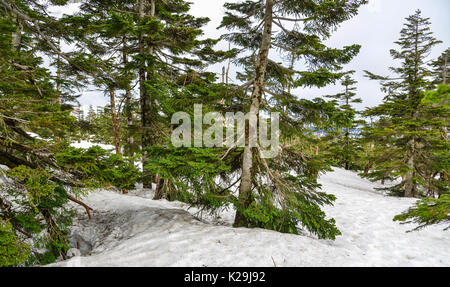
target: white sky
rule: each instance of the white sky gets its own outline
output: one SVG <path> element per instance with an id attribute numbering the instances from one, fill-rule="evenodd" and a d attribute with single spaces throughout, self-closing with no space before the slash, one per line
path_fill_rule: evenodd
<path id="1" fill-rule="evenodd" d="M 450 0 L 369 0 L 369 4 L 360 8 L 360 13 L 352 19 L 344 23 L 340 27 L 326 43 L 331 47 L 339 48 L 356 43 L 362 45 L 361 53 L 349 64 L 345 68 L 345 70 L 356 70 L 355 77 L 359 82 L 358 87 L 358 94 L 365 102 L 357 108 L 363 109 L 368 106 L 374 106 L 380 104 L 383 98 L 377 82 L 371 81 L 364 77 L 363 70 L 368 70 L 375 73 L 385 75 L 389 74 L 388 67 L 393 65 L 389 50 L 397 47 L 392 43 L 397 40 L 405 18 L 414 13 L 417 9 L 421 9 L 423 16 L 431 18 L 432 28 L 436 38 L 445 42 L 434 49 L 431 58 L 437 58 L 450 44 L 450 34 L 448 30 L 450 26 L 450 19 L 447 15 L 450 11 Z M 192 0 L 192 14 L 196 16 L 209 17 L 212 21 L 205 27 L 205 37 L 216 38 L 226 31 L 220 31 L 216 29 L 220 24 L 224 11 L 223 5 L 227 0 Z M 320 89 L 299 89 L 295 91 L 299 97 L 311 99 L 319 96 L 338 93 L 341 89 L 338 85 Z M 107 99 L 102 93 L 90 92 L 81 96 L 80 101 L 82 105 L 103 105 L 107 103 Z M 208 70 L 220 74 L 223 64 L 211 66 Z M 217 46 L 218 49 L 228 49 L 228 43 L 222 43 Z M 235 0 L 228 0 L 228 2 L 238 2 Z"/>

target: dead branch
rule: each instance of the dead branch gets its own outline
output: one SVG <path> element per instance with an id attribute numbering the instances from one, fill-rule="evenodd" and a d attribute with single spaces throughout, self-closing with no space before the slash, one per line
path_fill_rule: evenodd
<path id="1" fill-rule="evenodd" d="M 89 220 L 92 220 L 92 217 L 90 211 L 92 210 L 93 212 L 93 209 L 84 203 L 78 200 L 72 196 L 68 194 L 67 196 L 69 200 L 78 204 L 84 207 L 85 208 L 89 218 Z"/>

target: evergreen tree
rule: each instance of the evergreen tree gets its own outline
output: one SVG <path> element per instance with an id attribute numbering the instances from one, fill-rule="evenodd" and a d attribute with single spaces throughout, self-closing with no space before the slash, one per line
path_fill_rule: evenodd
<path id="1" fill-rule="evenodd" d="M 70 139 L 67 135 L 75 132 L 75 117 L 71 116 L 71 106 L 64 102 L 62 82 L 69 87 L 77 87 L 76 83 L 71 86 L 72 77 L 65 78 L 62 72 L 60 81 L 56 81 L 52 74 L 45 66 L 41 56 L 53 52 L 66 62 L 63 66 L 77 71 L 75 75 L 89 72 L 88 65 L 78 58 L 72 58 L 59 50 L 54 42 L 58 31 L 62 30 L 63 25 L 48 15 L 47 7 L 32 1 L 0 1 L 0 101 L 0 162 L 2 166 L 1 172 L 11 179 L 0 186 L 0 241 L 5 243 L 8 249 L 6 256 L 16 256 L 3 263 L 4 249 L 1 250 L 1 263 L 8 265 L 18 265 L 28 259 L 29 264 L 37 263 L 44 264 L 55 261 L 58 256 L 65 258 L 68 248 L 68 230 L 73 214 L 68 208 L 67 202 L 72 201 L 83 206 L 90 217 L 90 208 L 76 198 L 85 187 L 99 187 L 109 182 L 121 187 L 133 180 L 133 184 L 139 172 L 131 165 L 120 159 L 112 158 L 97 150 L 87 151 L 75 151 L 67 148 Z M 33 239 L 32 254 L 23 243 L 24 239 Z M 93 166 L 86 168 L 87 159 L 99 161 Z M 15 241 L 17 250 L 10 248 L 11 240 Z M 50 3 L 63 5 L 67 1 L 53 1 Z M 54 30 L 48 29 L 53 25 Z"/>
<path id="2" fill-rule="evenodd" d="M 449 61 L 450 52 L 450 48 L 448 48 L 439 58 L 432 63 L 433 73 L 434 78 L 435 76 L 435 81 L 434 83 L 438 85 L 443 84 L 449 84 L 449 76 L 448 72 L 450 64 Z"/>
<path id="3" fill-rule="evenodd" d="M 413 15 L 407 18 L 399 40 L 395 42 L 401 50 L 391 50 L 392 59 L 401 61 L 400 67 L 389 68 L 399 76 L 395 79 L 375 75 L 369 72 L 366 74 L 372 79 L 381 81 L 382 89 L 387 95 L 380 106 L 368 110 L 367 115 L 379 117 L 376 126 L 368 129 L 369 138 L 373 139 L 380 147 L 382 155 L 376 159 L 375 170 L 366 176 L 374 180 L 385 179 L 394 180 L 401 177 L 401 183 L 386 189 L 395 194 L 407 197 L 414 197 L 419 195 L 421 191 L 420 187 L 425 185 L 427 180 L 431 180 L 427 164 L 431 150 L 444 148 L 433 142 L 442 131 L 442 121 L 435 121 L 427 115 L 427 111 L 421 103 L 427 89 L 432 86 L 431 71 L 426 59 L 434 46 L 441 42 L 435 39 L 430 29 L 430 23 L 428 18 L 422 18 L 422 12 L 418 11 Z"/>
<path id="4" fill-rule="evenodd" d="M 197 72 L 208 63 L 216 61 L 218 54 L 211 48 L 217 41 L 209 39 L 199 40 L 203 33 L 201 29 L 209 20 L 208 18 L 196 18 L 189 14 L 190 3 L 180 0 L 161 1 L 149 0 L 137 1 L 88 1 L 81 6 L 81 14 L 66 18 L 68 23 L 77 24 L 80 30 L 73 35 L 82 35 L 80 40 L 86 48 L 83 52 L 90 55 L 100 55 L 102 59 L 103 72 L 114 76 L 107 78 L 111 82 L 102 83 L 108 86 L 109 91 L 120 89 L 125 91 L 126 104 L 124 109 L 128 123 L 132 124 L 132 94 L 131 87 L 135 78 L 139 89 L 140 106 L 139 111 L 141 123 L 141 136 L 140 143 L 142 147 L 144 168 L 148 161 L 147 150 L 155 145 L 164 144 L 162 140 L 170 130 L 170 120 L 171 106 L 166 103 L 170 97 L 176 97 L 179 89 L 186 85 L 186 81 L 179 81 L 180 77 L 190 80 L 194 77 L 207 78 L 210 74 Z M 154 176 L 146 172 L 144 179 L 144 186 L 150 187 Z M 128 143 L 134 142 L 128 135 Z"/>
<path id="5" fill-rule="evenodd" d="M 68 249 L 65 241 L 68 214 L 62 206 L 72 197 L 64 190 L 58 187 L 58 183 L 64 181 L 57 171 L 61 169 L 56 163 L 52 155 L 61 145 L 54 140 L 61 139 L 72 130 L 74 119 L 69 115 L 71 111 L 61 104 L 61 95 L 55 87 L 55 82 L 50 72 L 43 65 L 43 59 L 36 55 L 45 48 L 38 46 L 39 41 L 32 30 L 17 14 L 13 4 L 0 2 L 7 7 L 0 12 L 0 119 L 0 163 L 9 167 L 8 171 L 2 169 L 2 173 L 6 172 L 14 182 L 10 184 L 3 184 L 0 190 L 0 220 L 2 225 L 1 240 L 15 240 L 17 248 L 16 254 L 5 263 L 15 265 L 23 263 L 31 253 L 24 251 L 23 238 L 38 238 L 45 230 L 44 245 L 49 251 L 40 262 L 47 262 L 45 258 L 58 256 Z M 45 17 L 42 12 L 36 10 L 34 15 L 36 21 Z M 24 8 L 32 9 L 26 3 L 22 3 Z M 38 138 L 45 138 L 50 140 L 42 140 Z M 52 174 L 45 171 L 52 170 Z M 8 248 L 9 252 L 15 250 Z M 29 132 L 39 135 L 38 137 Z"/>
<path id="6" fill-rule="evenodd" d="M 336 121 L 340 123 L 333 131 L 331 134 L 331 147 L 330 145 L 331 152 L 337 161 L 339 166 L 343 166 L 347 170 L 351 169 L 356 170 L 359 168 L 358 164 L 360 148 L 360 144 L 358 139 L 359 135 L 358 130 L 361 122 L 356 120 L 357 113 L 351 104 L 362 103 L 362 98 L 356 98 L 356 93 L 354 92 L 358 89 L 354 86 L 357 82 L 349 75 L 346 75 L 340 84 L 345 88 L 343 92 L 328 97 L 334 100 L 339 106 L 339 110 Z"/>
<path id="7" fill-rule="evenodd" d="M 425 195 L 431 197 L 440 197 L 444 194 L 448 194 L 450 187 L 450 179 L 449 175 L 450 165 L 450 155 L 448 151 L 450 148 L 448 137 L 448 128 L 450 124 L 450 86 L 446 85 L 441 85 L 435 90 L 426 92 L 420 106 L 423 111 L 424 124 L 428 130 L 426 143 L 423 147 L 429 155 L 423 161 L 420 171 L 424 176 L 426 180 L 424 184 L 425 190 Z"/>
<path id="8" fill-rule="evenodd" d="M 329 38 L 333 29 L 356 14 L 358 8 L 367 1 L 267 1 L 247 1 L 224 4 L 227 10 L 221 26 L 232 31 L 223 37 L 246 52 L 237 54 L 235 62 L 243 67 L 245 72 L 238 74 L 238 79 L 244 81 L 243 90 L 250 92 L 243 94 L 243 111 L 259 118 L 261 111 L 282 112 L 281 131 L 284 143 L 293 138 L 304 130 L 305 122 L 301 120 L 305 105 L 315 105 L 298 99 L 291 93 L 286 93 L 286 87 L 298 88 L 304 86 L 313 86 L 322 87 L 339 79 L 344 74 L 339 72 L 341 65 L 349 62 L 359 51 L 360 46 L 354 45 L 339 49 L 327 48 L 320 38 Z M 249 147 L 249 134 L 257 134 L 257 123 L 250 122 L 247 129 L 246 144 L 242 156 L 239 196 L 236 206 L 235 226 L 255 226 L 295 233 L 297 223 L 301 223 L 309 230 L 322 238 L 334 238 L 339 232 L 334 224 L 334 220 L 327 220 L 319 207 L 324 204 L 329 204 L 334 200 L 333 196 L 317 191 L 319 187 L 316 180 L 317 173 L 313 174 L 304 160 L 305 156 L 298 144 L 282 146 L 282 153 L 277 159 L 267 160 L 261 157 L 261 147 Z M 289 58 L 290 65 L 286 66 L 270 56 L 274 49 Z M 305 61 L 308 66 L 305 70 L 298 69 L 291 62 Z M 323 110 L 326 103 L 315 104 Z M 269 182 L 265 186 L 261 182 Z"/>

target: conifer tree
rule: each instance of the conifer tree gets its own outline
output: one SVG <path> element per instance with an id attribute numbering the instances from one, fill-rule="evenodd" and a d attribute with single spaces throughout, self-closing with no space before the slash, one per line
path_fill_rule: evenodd
<path id="1" fill-rule="evenodd" d="M 358 89 L 354 86 L 357 82 L 349 75 L 346 75 L 340 84 L 345 88 L 343 92 L 327 97 L 334 100 L 339 107 L 339 110 L 336 121 L 340 124 L 333 130 L 330 149 L 333 155 L 337 160 L 339 165 L 344 167 L 347 170 L 354 169 L 358 169 L 358 162 L 360 146 L 358 139 L 358 130 L 360 122 L 356 120 L 357 113 L 352 104 L 358 103 L 362 103 L 362 98 L 356 98 L 356 93 L 354 92 Z"/>
<path id="2" fill-rule="evenodd" d="M 46 66 L 41 56 L 53 52 L 66 62 L 60 66 L 74 70 L 74 75 L 83 77 L 86 73 L 98 79 L 108 77 L 89 67 L 92 63 L 60 51 L 55 41 L 65 26 L 48 14 L 47 7 L 33 1 L 2 1 L 0 3 L 0 102 L 0 162 L 2 166 L 0 172 L 5 173 L 9 179 L 0 186 L 0 207 L 1 241 L 5 241 L 8 247 L 6 256 L 14 254 L 5 264 L 21 264 L 30 254 L 27 247 L 21 243 L 25 238 L 33 240 L 34 245 L 28 263 L 32 264 L 36 263 L 45 264 L 55 261 L 58 256 L 65 258 L 68 248 L 68 230 L 73 214 L 68 208 L 67 201 L 72 201 L 84 207 L 91 218 L 90 208 L 76 198 L 81 192 L 81 188 L 102 186 L 109 182 L 121 187 L 130 184 L 128 180 L 135 181 L 136 169 L 119 158 L 111 157 L 98 149 L 84 151 L 68 148 L 70 138 L 66 136 L 75 131 L 75 117 L 71 116 L 71 106 L 62 100 L 63 82 L 69 89 L 78 85 L 71 83 L 73 79 L 61 72 L 58 82 Z M 9 249 L 10 240 L 15 240 L 18 250 Z M 51 4 L 64 5 L 66 1 L 52 1 Z M 3 265 L 4 248 L 2 249 L 0 256 Z"/>
<path id="3" fill-rule="evenodd" d="M 322 87 L 341 78 L 343 73 L 339 72 L 341 65 L 349 62 L 359 51 L 360 46 L 354 45 L 339 49 L 327 48 L 320 39 L 329 37 L 333 29 L 356 14 L 358 8 L 367 1 L 267 1 L 247 1 L 224 4 L 227 10 L 221 26 L 231 31 L 223 38 L 246 51 L 237 55 L 235 62 L 243 67 L 245 72 L 238 75 L 239 80 L 245 81 L 242 87 L 249 92 L 243 100 L 243 111 L 258 117 L 262 111 L 282 111 L 281 132 L 284 142 L 296 129 L 297 135 L 305 123 L 301 120 L 297 120 L 302 114 L 305 103 L 286 91 L 286 87 L 296 88 L 306 86 Z M 334 220 L 327 220 L 318 206 L 331 203 L 335 197 L 318 191 L 318 185 L 303 159 L 305 155 L 298 145 L 282 146 L 282 153 L 277 159 L 267 160 L 262 157 L 260 147 L 249 147 L 249 134 L 257 134 L 257 124 L 249 123 L 246 138 L 246 146 L 242 154 L 240 187 L 234 226 L 255 226 L 295 233 L 296 223 L 302 223 L 307 229 L 323 238 L 334 238 L 339 232 L 334 224 Z M 277 59 L 270 58 L 275 50 L 291 59 L 287 67 Z M 292 58 L 294 63 L 300 60 L 305 60 L 308 66 L 303 70 L 292 65 Z M 259 183 L 263 181 L 268 181 L 267 189 Z"/>
<path id="4" fill-rule="evenodd" d="M 0 189 L 0 222 L 2 229 L 0 241 L 7 240 L 16 240 L 17 250 L 5 256 L 18 256 L 1 263 L 17 265 L 24 262 L 30 254 L 29 249 L 25 253 L 23 241 L 26 238 L 38 238 L 42 232 L 47 232 L 44 237 L 45 247 L 50 252 L 40 256 L 39 262 L 48 262 L 67 251 L 66 230 L 69 214 L 64 207 L 68 200 L 74 198 L 58 185 L 66 180 L 60 172 L 62 168 L 58 166 L 53 156 L 58 147 L 57 138 L 62 139 L 68 132 L 73 131 L 74 120 L 71 116 L 68 107 L 61 104 L 61 95 L 56 88 L 54 79 L 49 70 L 43 67 L 43 59 L 36 54 L 46 49 L 37 44 L 41 41 L 19 15 L 13 3 L 1 1 L 2 8 L 0 12 L 0 124 L 0 162 L 3 166 L 0 172 L 8 174 L 13 183 L 3 183 Z M 33 16 L 36 22 L 47 17 L 42 11 L 25 2 L 20 4 L 29 12 L 34 11 Z M 0 257 L 4 260 L 4 248 Z M 8 247 L 7 253 L 15 250 Z"/>
<path id="5" fill-rule="evenodd" d="M 38 143 L 36 138 L 27 133 L 31 131 L 43 138 L 63 137 L 73 128 L 74 120 L 70 115 L 70 107 L 62 105 L 59 100 L 60 95 L 55 88 L 55 83 L 49 70 L 43 67 L 43 59 L 35 54 L 46 47 L 35 49 L 29 47 L 39 41 L 31 29 L 26 26 L 13 10 L 2 11 L 1 16 L 0 45 L 1 60 L 0 71 L 1 75 L 0 82 L 0 123 L 2 127 L 0 137 L 2 163 L 15 167 L 24 163 L 36 167 L 45 164 L 53 164 L 47 158 L 46 146 Z M 38 18 L 44 16 L 36 12 Z"/>
<path id="6" fill-rule="evenodd" d="M 165 137 L 170 129 L 170 109 L 165 102 L 170 98 L 176 96 L 178 89 L 186 85 L 186 81 L 177 81 L 185 75 L 190 75 L 191 81 L 193 77 L 205 78 L 210 75 L 199 71 L 208 63 L 216 61 L 218 54 L 211 48 L 217 41 L 211 39 L 199 40 L 203 33 L 201 29 L 209 20 L 208 18 L 196 18 L 189 14 L 191 4 L 185 1 L 177 0 L 164 1 L 146 0 L 136 1 L 88 1 L 81 6 L 81 14 L 66 18 L 68 23 L 76 23 L 83 37 L 80 42 L 86 42 L 86 37 L 90 38 L 89 45 L 84 44 L 89 54 L 103 54 L 104 73 L 115 75 L 106 85 L 111 86 L 110 90 L 120 89 L 125 91 L 126 104 L 124 109 L 128 123 L 132 123 L 132 87 L 136 78 L 139 89 L 141 132 L 140 143 L 142 147 L 144 168 L 148 160 L 147 152 L 152 146 L 165 143 L 160 139 Z M 155 174 L 146 173 L 144 179 L 144 186 L 151 187 Z M 132 141 L 128 135 L 128 143 Z M 96 40 L 101 39 L 101 44 Z M 107 55 L 117 55 L 112 57 Z"/>
<path id="7" fill-rule="evenodd" d="M 441 84 L 436 90 L 426 92 L 421 104 L 421 108 L 423 111 L 424 124 L 428 131 L 426 144 L 422 147 L 427 151 L 428 155 L 423 161 L 421 168 L 421 172 L 425 178 L 425 195 L 431 197 L 440 197 L 444 194 L 448 194 L 450 189 L 450 179 L 449 175 L 450 165 L 450 156 L 448 152 L 450 145 L 448 138 L 448 128 L 450 125 L 450 86 Z"/>
<path id="8" fill-rule="evenodd" d="M 368 129 L 369 137 L 379 144 L 383 154 L 376 159 L 375 170 L 366 176 L 377 181 L 382 178 L 393 180 L 401 177 L 401 183 L 387 189 L 392 193 L 407 197 L 416 197 L 422 192 L 421 188 L 430 178 L 427 162 L 430 156 L 430 150 L 444 148 L 435 143 L 436 136 L 442 133 L 442 121 L 434 121 L 427 115 L 427 111 L 421 103 L 426 91 L 432 86 L 431 70 L 426 60 L 434 46 L 441 42 L 434 38 L 430 28 L 429 18 L 423 18 L 421 10 L 407 18 L 399 40 L 394 42 L 399 46 L 399 50 L 391 50 L 392 59 L 401 61 L 401 66 L 389 68 L 398 76 L 394 79 L 375 75 L 367 71 L 368 78 L 381 81 L 382 91 L 387 94 L 383 104 L 367 111 L 367 115 L 379 117 L 376 126 Z"/>
<path id="9" fill-rule="evenodd" d="M 443 52 L 441 56 L 432 63 L 433 73 L 433 74 L 435 78 L 435 84 L 439 85 L 442 84 L 446 85 L 450 84 L 449 79 L 450 76 L 448 72 L 450 64 L 449 60 L 450 52 L 450 48 L 447 49 L 447 50 Z"/>

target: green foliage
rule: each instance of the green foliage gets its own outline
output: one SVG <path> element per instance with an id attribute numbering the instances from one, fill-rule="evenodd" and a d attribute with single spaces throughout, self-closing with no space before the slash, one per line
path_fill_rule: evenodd
<path id="1" fill-rule="evenodd" d="M 335 240 L 341 233 L 336 226 L 334 219 L 327 219 L 325 214 L 318 205 L 311 204 L 309 199 L 298 193 L 291 196 L 287 203 L 290 207 L 286 209 L 280 209 L 275 207 L 272 202 L 265 197 L 261 200 L 255 201 L 247 208 L 243 209 L 243 213 L 249 221 L 251 227 L 257 227 L 276 231 L 284 233 L 299 234 L 299 225 L 305 228 L 309 231 L 317 235 L 319 239 L 330 239 Z M 334 197 L 330 196 L 330 200 L 334 200 Z"/>
<path id="2" fill-rule="evenodd" d="M 165 181 L 163 188 L 167 198 L 171 200 L 179 200 L 211 211 L 226 205 L 230 198 L 230 191 L 226 189 L 222 189 L 216 185 L 215 178 L 230 171 L 230 167 L 224 162 L 220 158 L 221 151 L 216 149 L 196 148 L 175 148 L 170 146 L 166 148 L 160 147 L 153 147 L 148 150 L 149 160 L 145 168 L 153 174 L 159 174 Z"/>
<path id="3" fill-rule="evenodd" d="M 12 203 L 2 210 L 1 217 L 6 220 L 9 220 L 13 226 L 20 230 L 29 237 L 34 239 L 34 248 L 46 248 L 46 255 L 33 251 L 29 260 L 41 264 L 53 263 L 60 255 L 65 256 L 65 252 L 69 249 L 67 228 L 72 224 L 73 212 L 66 207 L 68 201 L 67 192 L 62 186 L 59 186 L 50 180 L 50 175 L 42 169 L 32 169 L 24 166 L 20 166 L 7 172 L 7 176 L 15 182 L 12 186 L 6 186 L 7 192 L 12 198 Z"/>
<path id="4" fill-rule="evenodd" d="M 329 146 L 327 147 L 333 158 L 335 166 L 343 167 L 348 170 L 360 170 L 361 168 L 360 162 L 361 154 L 363 149 L 360 141 L 358 132 L 360 128 L 361 122 L 356 119 L 358 113 L 352 105 L 353 104 L 362 102 L 362 98 L 356 98 L 356 87 L 354 86 L 357 82 L 349 75 L 346 75 L 340 84 L 345 88 L 343 92 L 338 94 L 329 96 L 338 107 L 338 111 L 333 114 L 332 122 L 336 123 L 335 127 L 327 130 L 327 136 L 322 139 L 328 141 Z M 348 73 L 354 73 L 352 71 Z"/>
<path id="5" fill-rule="evenodd" d="M 423 18 L 420 10 L 413 15 L 409 16 L 400 34 L 400 38 L 395 43 L 399 46 L 399 50 L 391 50 L 392 59 L 402 61 L 401 66 L 390 68 L 398 76 L 394 79 L 380 76 L 367 72 L 367 76 L 372 79 L 381 81 L 382 91 L 386 93 L 384 103 L 379 106 L 366 111 L 366 116 L 377 117 L 378 121 L 372 125 L 365 128 L 364 135 L 366 140 L 375 145 L 374 152 L 370 155 L 374 170 L 364 176 L 373 180 L 394 180 L 402 178 L 401 183 L 385 189 L 396 195 L 411 197 L 417 197 L 421 195 L 434 196 L 446 192 L 443 184 L 436 179 L 436 174 L 449 172 L 440 163 L 441 159 L 438 155 L 444 155 L 448 153 L 448 141 L 444 130 L 448 125 L 448 109 L 441 105 L 430 105 L 426 104 L 429 100 L 433 101 L 433 92 L 426 97 L 428 90 L 434 85 L 429 64 L 426 60 L 433 47 L 441 42 L 434 38 L 430 28 L 429 18 Z"/>
<path id="6" fill-rule="evenodd" d="M 120 189 L 132 189 L 141 176 L 139 170 L 135 167 L 134 162 L 135 158 L 127 158 L 114 154 L 98 146 L 94 146 L 88 149 L 82 149 L 70 147 L 55 156 L 58 164 L 75 173 L 91 188 L 96 188 L 110 184 Z"/>
<path id="7" fill-rule="evenodd" d="M 30 246 L 21 241 L 15 234 L 13 227 L 8 221 L 4 221 L 0 219 L 0 267 L 9 267 L 16 266 L 25 262 L 30 254 Z"/>
<path id="8" fill-rule="evenodd" d="M 27 194 L 26 205 L 32 206 L 38 212 L 38 207 L 42 205 L 42 204 L 46 205 L 46 199 L 50 198 L 53 194 L 57 186 L 57 185 L 49 180 L 49 175 L 45 171 L 38 169 L 31 169 L 24 166 L 20 166 L 7 172 L 7 175 L 12 179 L 18 182 L 27 190 Z"/>
<path id="9" fill-rule="evenodd" d="M 297 224 L 322 238 L 335 238 L 339 233 L 333 220 L 326 220 L 320 206 L 333 203 L 334 197 L 321 192 L 317 180 L 319 173 L 329 170 L 331 154 L 320 141 L 319 131 L 336 126 L 334 121 L 343 121 L 344 117 L 351 118 L 355 115 L 351 113 L 338 113 L 336 104 L 317 99 L 310 101 L 301 98 L 292 91 L 298 87 L 316 87 L 321 88 L 336 82 L 346 74 L 342 70 L 344 65 L 350 62 L 360 51 L 360 45 L 349 45 L 339 49 L 327 47 L 324 42 L 340 24 L 356 15 L 360 6 L 368 1 L 262 1 L 251 0 L 235 3 L 225 3 L 226 11 L 221 26 L 230 32 L 221 37 L 236 46 L 234 62 L 241 68 L 237 75 L 237 79 L 243 82 L 243 88 L 237 87 L 235 106 L 229 106 L 245 113 L 256 109 L 258 114 L 276 112 L 280 113 L 280 128 L 282 149 L 278 157 L 266 161 L 261 158 L 257 149 L 252 150 L 253 157 L 250 171 L 245 171 L 246 180 L 237 202 L 234 203 L 237 210 L 235 224 L 239 226 L 257 226 L 284 232 L 297 233 Z M 240 156 L 232 166 L 245 165 Z M 249 150 L 247 146 L 244 161 L 249 161 Z M 251 188 L 249 184 L 248 173 L 251 173 Z M 290 25 L 294 22 L 299 22 L 303 25 Z"/>
<path id="10" fill-rule="evenodd" d="M 450 223 L 450 194 L 446 194 L 437 199 L 435 198 L 425 198 L 417 202 L 414 207 L 411 208 L 406 212 L 402 214 L 395 217 L 393 221 L 399 221 L 405 224 L 410 223 L 416 223 L 420 225 L 412 231 L 419 230 L 428 226 L 437 224 L 442 223 Z M 446 230 L 450 229 L 450 225 L 444 229 Z"/>
<path id="11" fill-rule="evenodd" d="M 438 86 L 437 90 L 432 91 L 428 91 L 422 100 L 422 104 L 424 105 L 439 106 L 445 109 L 450 109 L 450 86 L 442 84 Z"/>

